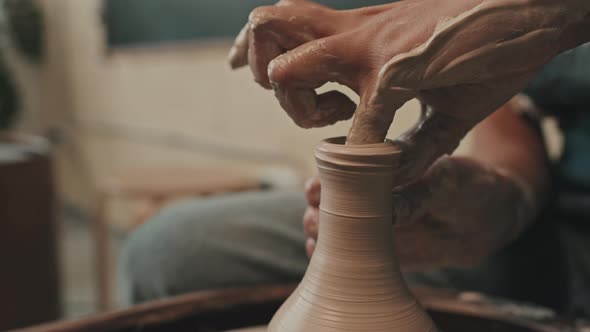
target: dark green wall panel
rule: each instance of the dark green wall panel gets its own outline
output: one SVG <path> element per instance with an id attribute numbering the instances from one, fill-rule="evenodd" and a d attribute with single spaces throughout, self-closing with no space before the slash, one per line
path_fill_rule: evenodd
<path id="1" fill-rule="evenodd" d="M 257 6 L 268 5 L 276 2 L 271 0 L 104 0 L 104 19 L 110 46 L 120 46 L 189 40 L 205 38 L 214 38 L 234 36 L 245 22 L 250 11 Z M 345 9 L 391 2 L 382 0 L 325 0 L 320 2 L 336 8 Z"/>

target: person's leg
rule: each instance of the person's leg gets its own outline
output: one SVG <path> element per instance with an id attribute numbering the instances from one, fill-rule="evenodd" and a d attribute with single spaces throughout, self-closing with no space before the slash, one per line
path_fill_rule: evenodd
<path id="1" fill-rule="evenodd" d="M 203 199 L 194 199 L 172 204 L 131 234 L 124 247 L 120 268 L 121 287 L 128 301 L 134 303 L 208 289 L 294 282 L 302 277 L 308 263 L 304 247 L 305 239 L 301 223 L 306 201 L 302 193 L 268 191 L 233 194 Z"/>

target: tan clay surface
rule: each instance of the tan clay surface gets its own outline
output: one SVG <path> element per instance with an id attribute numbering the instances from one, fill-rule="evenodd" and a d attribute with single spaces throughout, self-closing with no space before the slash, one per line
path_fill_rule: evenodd
<path id="1" fill-rule="evenodd" d="M 393 252 L 391 192 L 394 182 L 394 176 L 392 170 L 398 161 L 399 151 L 390 141 L 384 143 L 350 146 L 344 145 L 344 138 L 325 140 L 315 151 L 322 186 L 318 245 L 303 280 L 295 291 L 279 310 L 269 325 L 268 331 L 360 331 L 421 332 L 436 331 L 434 324 L 407 288 L 400 271 L 399 264 Z"/>

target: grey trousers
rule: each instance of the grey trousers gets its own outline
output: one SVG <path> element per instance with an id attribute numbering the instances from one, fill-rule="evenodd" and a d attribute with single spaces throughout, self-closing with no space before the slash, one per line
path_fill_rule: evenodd
<path id="1" fill-rule="evenodd" d="M 125 244 L 120 266 L 121 289 L 130 304 L 202 290 L 269 284 L 275 284 L 299 281 L 304 274 L 308 261 L 304 248 L 305 238 L 302 227 L 302 215 L 306 206 L 303 193 L 267 191 L 235 194 L 211 198 L 187 200 L 170 205 L 133 233 Z M 409 282 L 459 290 L 480 291 L 485 293 L 539 304 L 562 310 L 567 300 L 567 273 L 557 233 L 550 223 L 538 222 L 537 226 L 513 245 L 472 269 L 447 269 L 405 275 Z"/>

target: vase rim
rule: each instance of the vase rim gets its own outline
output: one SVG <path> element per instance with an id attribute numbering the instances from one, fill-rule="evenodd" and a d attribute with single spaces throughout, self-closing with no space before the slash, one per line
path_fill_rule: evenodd
<path id="1" fill-rule="evenodd" d="M 325 139 L 319 144 L 326 146 L 337 146 L 349 148 L 358 148 L 362 149 L 380 147 L 390 147 L 397 148 L 395 143 L 391 139 L 386 139 L 380 143 L 375 143 L 356 145 L 346 145 L 346 136 L 341 136 L 335 137 Z"/>
<path id="2" fill-rule="evenodd" d="M 397 144 L 391 140 L 387 139 L 381 143 L 377 143 L 357 145 L 349 145 L 345 144 L 346 140 L 346 137 L 335 137 L 323 140 L 316 148 L 316 152 L 323 152 L 332 154 L 343 155 L 371 156 L 374 155 L 397 155 L 401 153 L 401 150 Z"/>
<path id="3" fill-rule="evenodd" d="M 360 167 L 379 168 L 383 168 L 392 171 L 394 166 L 398 164 L 400 160 L 401 150 L 392 140 L 386 140 L 381 143 L 358 145 L 345 145 L 346 137 L 336 137 L 324 140 L 316 147 L 315 152 L 316 159 L 320 168 L 330 164 L 334 166 L 338 165 L 339 168 L 356 168 Z"/>

